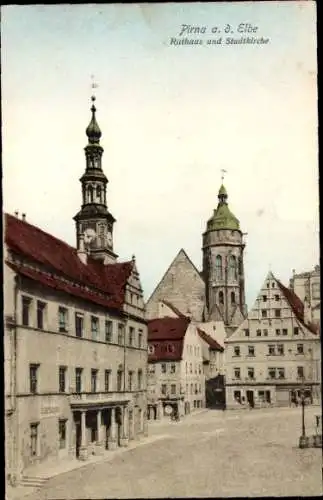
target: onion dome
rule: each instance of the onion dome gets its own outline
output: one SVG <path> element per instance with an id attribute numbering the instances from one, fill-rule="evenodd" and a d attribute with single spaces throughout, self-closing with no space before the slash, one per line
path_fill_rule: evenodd
<path id="1" fill-rule="evenodd" d="M 102 134 L 96 119 L 95 112 L 96 114 L 96 108 L 94 104 L 95 98 L 93 95 L 91 99 L 93 104 L 91 108 L 92 116 L 91 120 L 86 130 L 86 134 L 88 138 L 90 144 L 100 143 L 99 142 Z"/>
<path id="2" fill-rule="evenodd" d="M 207 225 L 207 230 L 216 230 L 223 229 L 236 230 L 240 230 L 240 226 L 239 221 L 230 210 L 228 206 L 227 200 L 228 196 L 226 189 L 223 184 L 222 184 L 219 190 L 218 197 L 219 202 L 217 207 L 214 211 L 213 216 L 208 220 Z"/>

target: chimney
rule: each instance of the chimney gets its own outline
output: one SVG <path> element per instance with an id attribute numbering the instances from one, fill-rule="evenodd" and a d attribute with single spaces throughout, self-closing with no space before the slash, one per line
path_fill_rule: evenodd
<path id="1" fill-rule="evenodd" d="M 15 211 L 15 215 L 18 219 L 19 215 L 19 212 L 17 211 Z"/>
<path id="2" fill-rule="evenodd" d="M 79 247 L 77 250 L 77 254 L 79 258 L 83 264 L 87 264 L 87 254 L 84 243 L 84 236 L 82 233 L 79 237 Z"/>
<path id="3" fill-rule="evenodd" d="M 22 220 L 25 221 L 26 221 L 26 214 L 24 213 L 22 213 Z"/>

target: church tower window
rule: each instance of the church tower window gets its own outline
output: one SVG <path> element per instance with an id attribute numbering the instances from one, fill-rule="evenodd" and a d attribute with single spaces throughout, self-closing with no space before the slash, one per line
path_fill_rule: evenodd
<path id="1" fill-rule="evenodd" d="M 221 280 L 222 278 L 222 257 L 219 255 L 217 255 L 216 258 L 216 279 Z"/>
<path id="2" fill-rule="evenodd" d="M 230 280 L 234 280 L 237 279 L 237 268 L 236 257 L 232 255 L 229 258 L 229 278 Z"/>
<path id="3" fill-rule="evenodd" d="M 223 291 L 220 291 L 219 294 L 219 302 L 220 304 L 224 304 L 224 296 Z"/>
<path id="4" fill-rule="evenodd" d="M 231 295 L 231 304 L 235 304 L 235 294 L 232 290 Z"/>

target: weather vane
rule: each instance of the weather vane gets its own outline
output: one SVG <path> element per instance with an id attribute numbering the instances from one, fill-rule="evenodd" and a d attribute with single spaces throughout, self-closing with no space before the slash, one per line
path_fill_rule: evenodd
<path id="1" fill-rule="evenodd" d="M 224 174 L 227 173 L 227 170 L 223 169 L 221 169 L 221 174 L 222 172 L 221 178 L 223 184 L 224 178 Z"/>
<path id="2" fill-rule="evenodd" d="M 94 94 L 94 89 L 97 89 L 99 85 L 95 82 L 95 80 L 94 75 L 91 75 L 91 79 L 92 81 L 91 86 L 92 92 L 92 96 L 91 98 L 93 102 L 96 98 Z"/>

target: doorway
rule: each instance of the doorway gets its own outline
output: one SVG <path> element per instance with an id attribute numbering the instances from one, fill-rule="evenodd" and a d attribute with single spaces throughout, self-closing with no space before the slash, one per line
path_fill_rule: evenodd
<path id="1" fill-rule="evenodd" d="M 254 392 L 251 390 L 247 390 L 246 393 L 247 400 L 249 405 L 253 408 L 254 406 Z"/>
<path id="2" fill-rule="evenodd" d="M 79 458 L 80 453 L 81 441 L 81 423 L 79 419 L 78 419 L 76 415 L 74 418 L 75 428 L 75 448 L 76 458 Z"/>

